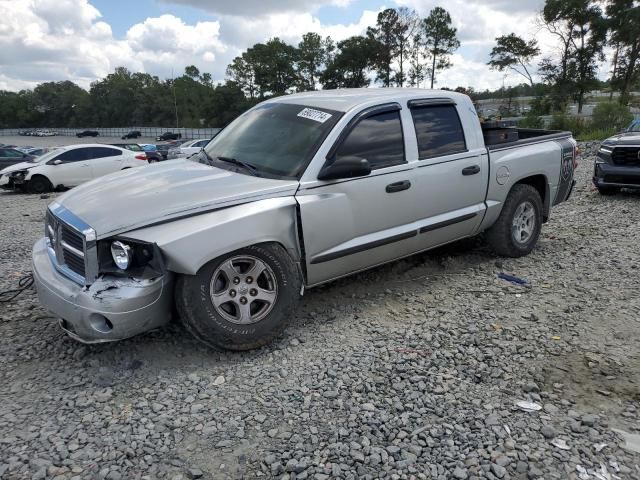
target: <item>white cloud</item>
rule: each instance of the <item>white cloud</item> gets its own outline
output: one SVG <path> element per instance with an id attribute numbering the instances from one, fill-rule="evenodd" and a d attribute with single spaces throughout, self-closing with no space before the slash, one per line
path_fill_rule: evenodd
<path id="1" fill-rule="evenodd" d="M 130 27 L 123 38 L 115 38 L 110 25 L 103 20 L 99 11 L 87 0 L 0 0 L 0 52 L 0 88 L 15 90 L 34 86 L 43 81 L 71 80 L 86 88 L 93 81 L 105 76 L 119 66 L 156 75 L 162 78 L 181 74 L 185 66 L 195 64 L 202 72 L 209 72 L 216 81 L 224 80 L 226 67 L 233 58 L 252 45 L 276 37 L 295 45 L 304 33 L 312 31 L 339 41 L 353 35 L 363 34 L 368 26 L 375 24 L 378 10 L 364 10 L 355 22 L 321 23 L 317 13 L 318 8 L 328 5 L 347 5 L 354 0 L 160 0 L 166 3 L 181 3 L 215 13 L 215 20 L 187 24 L 182 19 L 170 14 L 149 18 Z M 497 36 L 513 32 L 526 38 L 536 38 L 542 50 L 541 57 L 554 53 L 555 39 L 535 24 L 536 15 L 545 0 L 449 0 L 445 6 L 450 12 L 463 45 L 452 58 L 453 68 L 439 74 L 437 87 L 473 86 L 476 90 L 520 83 L 523 79 L 514 73 L 505 77 L 503 73 L 491 71 L 485 63 Z M 435 0 L 391 0 L 387 6 L 405 5 L 414 8 L 423 16 L 440 3 Z"/>

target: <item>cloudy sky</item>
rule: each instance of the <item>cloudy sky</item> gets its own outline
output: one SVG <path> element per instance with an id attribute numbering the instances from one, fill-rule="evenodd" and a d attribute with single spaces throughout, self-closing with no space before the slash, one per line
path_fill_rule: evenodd
<path id="1" fill-rule="evenodd" d="M 32 87 L 43 81 L 71 80 L 88 89 L 90 82 L 111 72 L 118 65 L 137 71 L 144 71 L 164 78 L 181 74 L 185 66 L 194 64 L 217 80 L 224 80 L 224 72 L 230 60 L 255 43 L 277 36 L 290 43 L 297 43 L 304 32 L 313 31 L 337 40 L 363 33 L 367 26 L 375 24 L 377 12 L 388 7 L 409 6 L 425 16 L 435 6 L 442 5 L 450 11 L 462 45 L 453 58 L 454 67 L 439 76 L 437 87 L 473 86 L 476 90 L 520 83 L 522 79 L 515 74 L 507 75 L 487 69 L 486 62 L 496 36 L 515 32 L 527 38 L 537 37 L 545 54 L 551 54 L 554 48 L 553 39 L 536 25 L 535 18 L 544 0 L 322 0 L 0 0 L 0 89 L 16 90 Z"/>

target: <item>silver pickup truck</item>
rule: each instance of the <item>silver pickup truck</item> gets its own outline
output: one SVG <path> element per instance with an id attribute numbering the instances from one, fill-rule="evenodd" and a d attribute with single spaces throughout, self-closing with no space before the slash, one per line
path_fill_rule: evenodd
<path id="1" fill-rule="evenodd" d="M 58 316 L 62 327 L 74 338 L 86 342 L 117 341 L 160 326 L 169 321 L 175 306 L 187 330 L 206 344 L 235 351 L 265 345 L 295 319 L 295 308 L 304 290 L 369 268 L 483 232 L 497 254 L 515 257 L 530 253 L 553 206 L 570 197 L 576 163 L 576 143 L 568 132 L 515 129 L 483 131 L 470 98 L 453 92 L 412 89 L 359 89 L 304 93 L 275 98 L 257 105 L 230 124 L 195 157 L 119 172 L 82 185 L 56 199 L 47 209 L 45 235 L 33 248 L 34 275 L 41 304 Z"/>

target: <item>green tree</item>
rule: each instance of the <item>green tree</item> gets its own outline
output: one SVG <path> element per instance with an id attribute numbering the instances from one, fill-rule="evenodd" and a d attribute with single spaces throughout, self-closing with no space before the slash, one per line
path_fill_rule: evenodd
<path id="1" fill-rule="evenodd" d="M 185 75 L 194 79 L 198 78 L 200 76 L 200 72 L 198 68 L 194 65 L 190 65 L 185 68 Z"/>
<path id="2" fill-rule="evenodd" d="M 633 120 L 633 116 L 627 107 L 616 102 L 604 102 L 599 104 L 594 108 L 591 125 L 596 129 L 600 129 L 605 130 L 612 129 L 616 131 L 620 131 L 624 128 Z"/>
<path id="3" fill-rule="evenodd" d="M 407 77 L 405 65 L 411 62 L 411 58 L 414 40 L 415 40 L 420 20 L 415 10 L 405 7 L 401 7 L 397 9 L 398 19 L 398 39 L 397 52 L 398 70 L 395 77 L 396 86 L 403 87 Z"/>
<path id="4" fill-rule="evenodd" d="M 626 103 L 629 99 L 629 94 L 633 86 L 640 78 L 640 5 L 637 1 L 629 0 L 609 0 L 606 10 L 609 21 L 612 42 L 616 45 L 616 60 L 611 82 L 620 92 L 620 103 Z"/>
<path id="5" fill-rule="evenodd" d="M 240 56 L 233 59 L 231 64 L 226 69 L 227 76 L 237 85 L 238 85 L 249 98 L 255 98 L 257 94 L 258 90 L 256 79 L 256 74 L 257 66 L 253 55 L 247 51 Z"/>
<path id="6" fill-rule="evenodd" d="M 570 89 L 573 96 L 578 104 L 578 113 L 582 112 L 585 94 L 597 83 L 597 62 L 604 59 L 603 51 L 606 41 L 606 35 L 607 25 L 598 2 L 593 0 L 546 0 L 543 12 L 543 18 L 549 29 L 562 40 L 563 52 L 560 65 L 553 69 L 549 78 L 557 78 L 564 90 Z"/>
<path id="7" fill-rule="evenodd" d="M 298 60 L 297 67 L 299 90 L 304 91 L 315 90 L 318 81 L 328 60 L 328 58 L 333 47 L 333 43 L 330 38 L 324 39 L 317 33 L 310 32 L 303 35 L 301 42 L 298 45 Z"/>
<path id="8" fill-rule="evenodd" d="M 426 68 L 422 61 L 423 39 L 419 29 L 410 39 L 407 49 L 407 55 L 409 70 L 408 68 L 407 80 L 410 87 L 419 87 L 421 82 L 425 79 L 426 73 Z"/>
<path id="9" fill-rule="evenodd" d="M 430 11 L 429 16 L 422 21 L 422 30 L 427 59 L 430 58 L 431 64 L 429 72 L 431 83 L 431 88 L 433 88 L 437 72 L 450 68 L 452 64 L 449 57 L 459 48 L 460 44 L 457 38 L 457 29 L 452 26 L 452 21 L 449 13 L 443 7 L 436 7 Z"/>
<path id="10" fill-rule="evenodd" d="M 377 72 L 377 79 L 380 80 L 385 87 L 389 87 L 393 78 L 393 72 L 392 65 L 399 52 L 402 34 L 402 28 L 397 10 L 389 8 L 380 12 L 377 17 L 377 22 L 375 27 L 368 27 L 367 32 L 367 37 L 372 48 L 373 46 L 373 64 Z"/>
<path id="11" fill-rule="evenodd" d="M 488 63 L 491 68 L 501 72 L 507 69 L 512 70 L 527 79 L 532 86 L 535 85 L 532 76 L 529 70 L 531 61 L 540 53 L 536 40 L 526 41 L 514 33 L 508 35 L 502 36 L 496 38 L 496 45 L 492 50 L 490 54 L 491 59 Z"/>
<path id="12" fill-rule="evenodd" d="M 370 82 L 368 75 L 369 69 L 374 61 L 375 47 L 372 43 L 371 39 L 360 36 L 354 36 L 338 43 L 337 46 L 338 51 L 329 62 L 325 71 L 321 77 L 321 83 L 325 89 L 367 87 Z"/>

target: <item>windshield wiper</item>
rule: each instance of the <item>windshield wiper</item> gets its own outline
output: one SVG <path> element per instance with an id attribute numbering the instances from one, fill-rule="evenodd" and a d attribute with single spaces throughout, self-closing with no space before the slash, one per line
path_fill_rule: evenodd
<path id="1" fill-rule="evenodd" d="M 249 163 L 241 161 L 231 157 L 217 156 L 216 159 L 220 161 L 229 163 L 240 166 L 242 167 L 253 175 L 256 176 L 257 167 Z"/>

